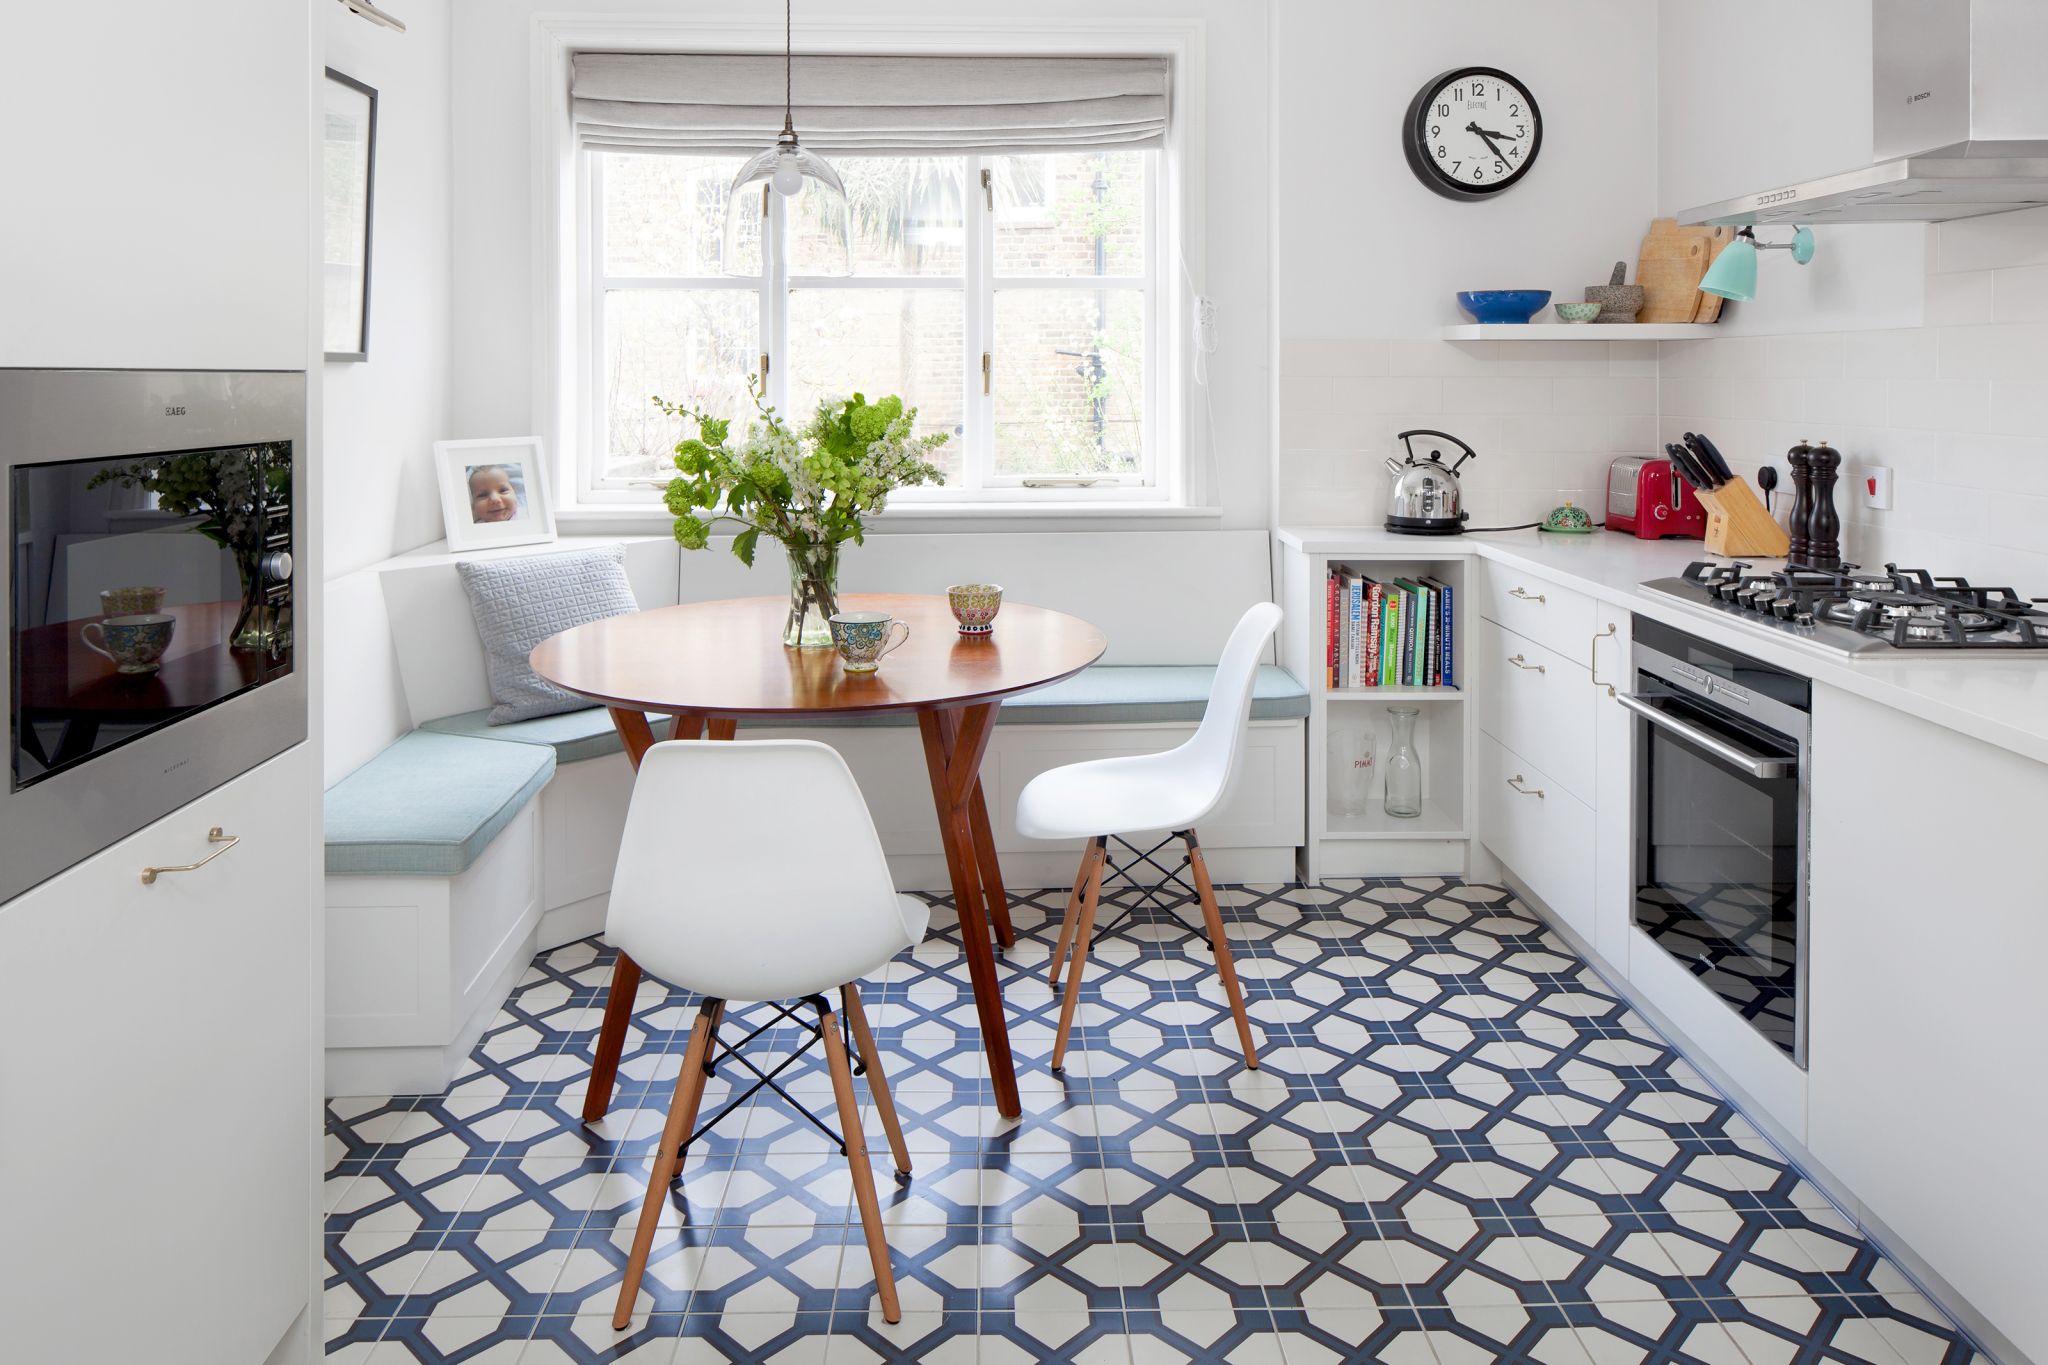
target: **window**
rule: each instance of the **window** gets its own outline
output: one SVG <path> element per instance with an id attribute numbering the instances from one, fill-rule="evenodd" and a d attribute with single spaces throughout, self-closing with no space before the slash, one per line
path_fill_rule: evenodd
<path id="1" fill-rule="evenodd" d="M 1158 452 L 1166 442 L 1161 376 L 1173 372 L 1162 334 L 1159 153 L 1151 150 L 942 157 L 832 157 L 849 193 L 854 274 L 818 276 L 819 216 L 812 196 L 767 196 L 766 213 L 743 247 L 746 277 L 726 276 L 721 258 L 726 193 L 740 158 L 591 149 L 588 153 L 590 274 L 585 289 L 584 450 L 577 481 L 584 501 L 643 501 L 669 477 L 678 428 L 653 407 L 653 395 L 743 419 L 754 412 L 749 386 L 765 372 L 764 401 L 798 421 L 832 395 L 898 393 L 919 409 L 919 431 L 954 433 L 941 455 L 947 486 L 903 493 L 902 500 L 1161 499 L 1169 490 Z"/>

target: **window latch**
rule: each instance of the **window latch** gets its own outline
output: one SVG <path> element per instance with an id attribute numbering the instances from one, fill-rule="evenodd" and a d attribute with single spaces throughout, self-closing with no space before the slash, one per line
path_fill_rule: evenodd
<path id="1" fill-rule="evenodd" d="M 1059 477 L 1027 478 L 1022 481 L 1022 486 L 1029 488 L 1087 488 L 1106 481 L 1097 478 L 1076 476 Z"/>
<path id="2" fill-rule="evenodd" d="M 991 353 L 984 351 L 981 358 L 981 371 L 983 383 L 983 395 L 989 395 L 992 391 L 992 358 Z"/>
<path id="3" fill-rule="evenodd" d="M 993 195 L 993 173 L 991 168 L 983 168 L 980 172 L 980 182 L 984 191 L 987 209 L 991 214 L 995 209 Z"/>

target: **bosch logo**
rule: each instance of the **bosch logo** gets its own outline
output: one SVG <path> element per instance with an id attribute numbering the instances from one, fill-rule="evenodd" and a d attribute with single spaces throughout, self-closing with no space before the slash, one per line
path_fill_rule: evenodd
<path id="1" fill-rule="evenodd" d="M 1933 96 L 1931 91 L 1924 91 L 1907 97 L 1906 104 L 1909 105 L 1929 99 Z"/>

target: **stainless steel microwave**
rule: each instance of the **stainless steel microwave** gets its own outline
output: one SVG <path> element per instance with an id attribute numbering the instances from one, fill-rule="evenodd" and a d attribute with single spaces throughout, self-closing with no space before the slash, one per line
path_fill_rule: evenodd
<path id="1" fill-rule="evenodd" d="M 0 677 L 7 699 L 7 773 L 0 785 L 0 901 L 34 886 L 305 739 L 308 695 L 293 603 L 293 555 L 301 544 L 307 380 L 300 372 L 37 371 L 0 369 L 0 522 L 10 538 L 0 565 L 0 601 L 7 614 Z"/>

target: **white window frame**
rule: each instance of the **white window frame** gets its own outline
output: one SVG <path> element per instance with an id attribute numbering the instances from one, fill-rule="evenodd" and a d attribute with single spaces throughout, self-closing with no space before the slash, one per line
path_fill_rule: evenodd
<path id="1" fill-rule="evenodd" d="M 875 14 L 850 12 L 811 24 L 803 45 L 811 51 L 875 55 L 1016 53 L 1165 57 L 1174 72 L 1164 154 L 1155 160 L 1158 195 L 1148 262 L 1155 284 L 1147 372 L 1152 417 L 1146 431 L 1156 479 L 1150 491 L 1117 486 L 1062 490 L 985 488 L 973 501 L 922 503 L 908 497 L 892 498 L 887 519 L 989 513 L 1001 516 L 1215 515 L 1214 453 L 1203 411 L 1205 396 L 1193 383 L 1194 347 L 1182 344 L 1206 268 L 1206 22 L 1197 18 L 1005 18 L 947 15 L 890 22 Z M 537 14 L 529 27 L 529 81 L 536 194 L 532 252 L 532 401 L 535 428 L 552 440 L 561 488 L 575 490 L 561 510 L 565 525 L 655 527 L 668 521 L 652 489 L 585 495 L 582 483 L 584 357 L 593 354 L 583 282 L 590 278 L 589 159 L 576 148 L 567 94 L 571 60 L 577 51 L 774 52 L 783 42 L 780 23 L 735 16 Z"/>
<path id="2" fill-rule="evenodd" d="M 764 400 L 779 412 L 801 419 L 790 407 L 791 297 L 798 290 L 925 290 L 962 296 L 960 469 L 943 485 L 903 489 L 891 501 L 912 504 L 1077 501 L 1164 502 L 1171 496 L 1159 454 L 1168 417 L 1163 399 L 1180 357 L 1160 319 L 1164 204 L 1163 153 L 1145 157 L 1145 274 L 1100 276 L 994 274 L 995 238 L 1000 217 L 981 178 L 995 156 L 949 155 L 962 164 L 963 264 L 960 275 L 810 276 L 788 272 L 788 199 L 764 193 L 763 273 L 756 276 L 612 276 L 604 268 L 604 154 L 583 150 L 578 181 L 585 197 L 580 236 L 579 336 L 585 338 L 578 398 L 581 437 L 572 485 L 581 503 L 635 505 L 657 500 L 663 479 L 603 477 L 598 470 L 608 445 L 605 302 L 612 290 L 730 290 L 758 294 L 761 354 L 767 362 Z M 1040 290 L 1081 293 L 1095 288 L 1140 296 L 1144 344 L 1139 469 L 1129 473 L 1082 476 L 1040 476 L 997 473 L 995 466 L 996 401 L 1004 375 L 1004 357 L 996 348 L 996 299 L 1001 293 Z M 742 427 L 751 413 L 731 414 Z"/>

